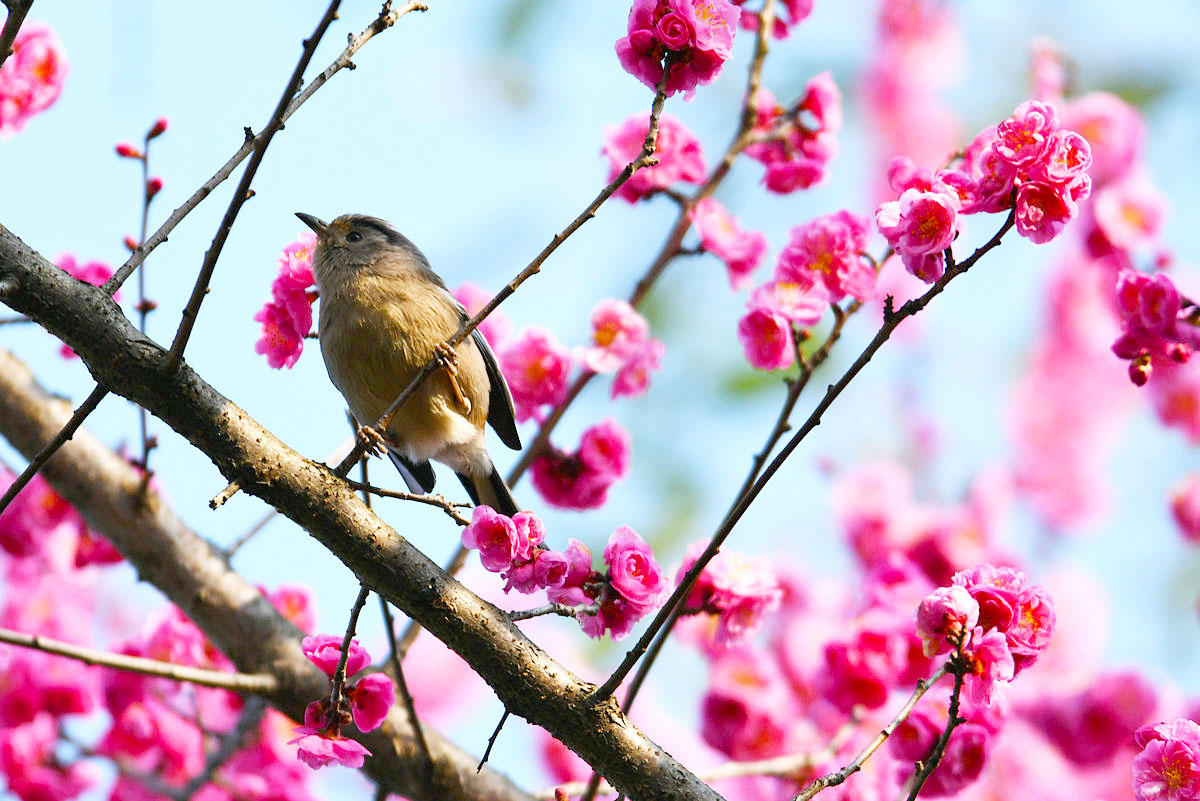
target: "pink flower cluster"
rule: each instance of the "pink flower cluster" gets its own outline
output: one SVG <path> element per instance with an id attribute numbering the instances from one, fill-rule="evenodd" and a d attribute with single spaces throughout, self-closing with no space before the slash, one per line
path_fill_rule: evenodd
<path id="1" fill-rule="evenodd" d="M 523 512 L 510 518 L 484 506 L 475 508 L 472 521 L 463 531 L 463 546 L 479 552 L 484 569 L 501 574 L 506 579 L 505 592 L 514 589 L 526 595 L 543 588 L 550 602 L 576 607 L 597 607 L 594 613 L 577 615 L 583 631 L 593 638 L 601 638 L 607 630 L 615 641 L 626 636 L 638 620 L 661 605 L 668 592 L 667 581 L 649 546 L 631 529 L 622 525 L 612 534 L 602 556 L 609 569 L 605 575 L 593 570 L 590 551 L 579 541 L 571 539 L 565 552 L 549 550 L 544 546 L 545 530 L 540 520 L 532 514 Z"/>
<path id="2" fill-rule="evenodd" d="M 781 369 L 791 365 L 795 355 L 797 328 L 804 329 L 816 324 L 830 305 L 849 295 L 865 300 L 874 293 L 875 270 L 863 254 L 868 233 L 867 220 L 844 210 L 815 218 L 791 229 L 788 244 L 781 252 L 771 281 L 754 290 L 748 303 L 749 312 L 739 321 L 738 335 L 748 361 L 757 369 Z"/>
<path id="3" fill-rule="evenodd" d="M 705 615 L 717 621 L 711 638 L 714 649 L 724 649 L 739 643 L 760 626 L 766 616 L 778 609 L 783 597 L 783 589 L 765 557 L 751 557 L 741 552 L 719 551 L 700 574 L 685 602 L 685 612 Z M 676 584 L 681 583 L 685 574 L 694 564 L 706 547 L 705 541 L 690 545 L 676 575 Z"/>
<path id="4" fill-rule="evenodd" d="M 629 434 L 610 417 L 584 431 L 578 449 L 568 454 L 551 447 L 548 452 L 537 458 L 531 465 L 532 483 L 548 504 L 559 508 L 580 510 L 597 508 L 605 502 L 608 490 L 615 481 L 625 476 L 629 469 L 631 442 Z"/>
<path id="5" fill-rule="evenodd" d="M 54 491 L 41 475 L 36 475 L 0 514 L 0 549 L 15 559 L 52 564 L 59 570 L 82 568 L 92 564 L 101 565 L 118 563 L 124 559 L 103 536 L 89 529 L 73 507 Z M 7 488 L 16 478 L 0 466 L 0 486 Z"/>
<path id="6" fill-rule="evenodd" d="M 703 249 L 725 262 L 731 287 L 736 291 L 747 285 L 753 272 L 758 266 L 767 250 L 767 240 L 762 232 L 742 230 L 736 217 L 728 212 L 721 203 L 714 198 L 702 198 L 688 213 L 701 239 Z"/>
<path id="7" fill-rule="evenodd" d="M 640 396 L 648 389 L 651 373 L 658 368 L 665 348 L 661 340 L 649 338 L 649 323 L 628 302 L 616 299 L 609 299 L 600 302 L 592 312 L 592 344 L 580 350 L 579 360 L 587 370 L 603 374 L 616 372 L 611 391 L 611 397 Z"/>
<path id="8" fill-rule="evenodd" d="M 807 82 L 804 93 L 791 109 L 785 109 L 777 104 L 772 94 L 764 88 L 759 88 L 753 99 L 756 115 L 754 131 L 760 139 L 744 149 L 747 156 L 762 163 L 765 168 L 763 183 L 769 191 L 784 194 L 818 185 L 827 177 L 829 164 L 838 152 L 837 134 L 842 127 L 842 104 L 840 91 L 828 72 L 821 72 Z"/>
<path id="9" fill-rule="evenodd" d="M 644 199 L 679 182 L 699 184 L 704 181 L 706 173 L 700 141 L 672 115 L 664 113 L 660 117 L 654 152 L 655 164 L 638 169 L 617 191 L 616 195 L 631 203 Z M 629 117 L 619 125 L 605 126 L 603 153 L 609 161 L 609 182 L 613 180 L 641 154 L 649 128 L 650 111 L 643 111 Z"/>
<path id="10" fill-rule="evenodd" d="M 82 264 L 78 262 L 73 254 L 64 253 L 56 260 L 55 264 L 78 280 L 97 286 L 104 284 L 113 274 L 113 270 L 102 262 L 93 261 Z M 63 343 L 60 347 L 60 355 L 66 359 L 76 358 L 75 351 Z M 114 300 L 121 301 L 119 290 L 114 296 Z"/>
<path id="11" fill-rule="evenodd" d="M 59 97 L 67 72 L 67 63 L 61 46 L 51 27 L 45 23 L 25 22 L 12 43 L 12 53 L 0 68 L 0 138 L 5 138 L 21 130 L 30 118 L 50 107 Z"/>
<path id="12" fill-rule="evenodd" d="M 1169 724 L 1163 723 L 1143 727 L 1136 732 L 1135 741 L 1140 750 L 1133 763 L 1133 789 L 1137 801 L 1195 801 L 1200 798 L 1200 724 L 1186 718 L 1180 718 Z"/>
<path id="13" fill-rule="evenodd" d="M 696 86 L 710 83 L 718 77 L 725 61 L 730 57 L 740 15 L 739 9 L 728 0 L 634 0 L 629 17 L 627 35 L 616 42 L 615 49 L 623 68 L 651 89 L 656 89 L 666 70 L 665 89 L 668 97 L 682 90 L 689 101 L 694 97 Z"/>
<path id="14" fill-rule="evenodd" d="M 331 710 L 328 698 L 314 701 L 305 708 L 304 725 L 293 729 L 299 736 L 289 741 L 289 745 L 297 745 L 297 757 L 312 769 L 337 764 L 355 768 L 360 767 L 370 752 L 357 741 L 342 736 L 340 730 L 342 724 L 351 720 L 360 732 L 369 732 L 381 726 L 395 701 L 395 690 L 392 680 L 385 673 L 371 673 L 344 687 L 342 700 L 350 709 Z M 331 635 L 316 635 L 303 638 L 301 648 L 306 657 L 329 676 L 334 678 L 342 655 L 342 637 Z M 346 655 L 345 676 L 347 680 L 370 665 L 370 656 L 353 638 Z"/>
<path id="15" fill-rule="evenodd" d="M 1121 269 L 1116 278 L 1116 306 L 1123 332 L 1111 348 L 1119 358 L 1130 360 L 1129 375 L 1134 384 L 1141 386 L 1147 383 L 1155 367 L 1171 363 L 1186 363 L 1200 344 L 1200 309 L 1192 305 L 1185 306 L 1173 282 L 1163 273 L 1151 275 L 1132 269 Z"/>
<path id="16" fill-rule="evenodd" d="M 961 229 L 960 215 L 1007 210 L 1015 204 L 1015 225 L 1019 234 L 1041 245 L 1057 236 L 1069 220 L 1079 215 L 1079 203 L 1089 196 L 1092 184 L 1087 172 L 1091 162 L 1091 148 L 1082 134 L 1060 127 L 1054 107 L 1034 100 L 1021 104 L 1007 120 L 980 133 L 968 148 L 961 167 L 931 172 L 916 168 L 906 159 L 895 160 L 889 170 L 889 182 L 900 198 L 882 203 L 875 214 L 878 228 L 902 259 L 907 270 L 930 284 L 940 278 L 945 268 L 944 252 Z"/>
<path id="17" fill-rule="evenodd" d="M 262 333 L 255 347 L 256 352 L 265 355 L 271 368 L 293 367 L 302 353 L 304 339 L 312 329 L 312 305 L 316 298 L 312 268 L 312 259 L 317 240 L 315 232 L 305 231 L 300 233 L 298 240 L 285 247 L 278 261 L 278 273 L 271 287 L 271 297 L 253 319 L 262 324 Z"/>
<path id="18" fill-rule="evenodd" d="M 1033 663 L 1048 644 L 1054 629 L 1055 617 L 1049 596 L 1041 586 L 1028 586 L 1023 573 L 1018 570 L 985 564 L 955 574 L 951 585 L 936 590 L 922 601 L 917 612 L 917 630 L 929 656 L 957 649 L 967 664 L 966 687 L 974 703 L 990 705 L 997 685 L 1011 681 L 1016 674 Z"/>

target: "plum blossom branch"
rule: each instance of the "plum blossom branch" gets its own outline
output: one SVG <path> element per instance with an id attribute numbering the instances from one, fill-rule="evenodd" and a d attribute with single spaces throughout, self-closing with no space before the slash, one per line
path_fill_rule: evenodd
<path id="1" fill-rule="evenodd" d="M 341 0 L 333 0 L 311 36 L 305 40 L 300 58 L 263 132 L 255 138 L 253 152 L 214 238 L 205 255 L 201 268 L 170 349 L 164 359 L 162 367 L 164 372 L 171 372 L 179 363 L 196 321 L 219 257 L 241 207 L 251 196 L 250 187 L 273 136 L 283 127 L 284 117 L 293 98 L 301 87 L 304 73 L 327 29 L 337 17 L 337 13 Z"/>
<path id="2" fill-rule="evenodd" d="M 918 682 L 916 688 L 894 718 L 859 753 L 852 761 L 839 770 L 814 779 L 792 801 L 808 801 L 822 790 L 842 784 L 847 778 L 860 770 L 865 763 L 908 717 L 919 701 L 928 690 L 948 673 L 948 665 L 944 665 L 929 678 Z M 956 692 L 961 682 L 961 675 L 956 673 Z"/>
<path id="3" fill-rule="evenodd" d="M 0 32 L 0 67 L 13 51 L 12 46 L 19 30 L 33 3 L 33 0 L 3 0 L 8 10 L 7 16 L 3 28 Z"/>
<path id="4" fill-rule="evenodd" d="M 378 496 L 420 503 L 440 508 L 460 526 L 467 526 L 471 521 L 459 511 L 465 504 L 453 502 L 441 495 L 428 495 L 389 490 L 372 485 L 368 483 L 360 482 L 347 478 L 347 483 L 359 491 Z"/>
<path id="5" fill-rule="evenodd" d="M 168 788 L 167 797 L 175 801 L 189 801 L 202 788 L 213 780 L 218 772 L 242 747 L 250 736 L 258 727 L 266 713 L 266 703 L 259 697 L 253 696 L 247 699 L 235 725 L 231 730 L 219 738 L 219 744 L 208 756 L 203 770 L 195 776 L 185 785 L 176 790 Z"/>
<path id="6" fill-rule="evenodd" d="M 434 783 L 436 768 L 416 709 L 414 700 L 406 681 L 402 665 L 402 656 L 398 648 L 394 620 L 387 600 L 381 597 L 379 599 L 389 646 L 389 658 L 395 681 L 413 729 L 413 733 L 419 749 L 427 764 L 428 775 L 427 780 L 430 784 Z"/>
<path id="7" fill-rule="evenodd" d="M 961 662 L 963 645 L 960 641 L 957 654 L 941 669 L 940 673 L 951 671 L 954 675 L 954 684 L 951 694 L 946 725 L 930 753 L 926 758 L 917 764 L 916 769 L 909 782 L 907 801 L 914 801 L 926 781 L 940 763 L 953 730 L 965 721 L 958 713 L 966 666 Z"/>
<path id="8" fill-rule="evenodd" d="M 924 309 L 932 299 L 941 293 L 951 280 L 967 271 L 985 254 L 1000 244 L 1002 237 L 1015 225 L 1015 206 L 996 233 L 963 262 L 955 263 L 950 247 L 946 251 L 946 271 L 923 295 L 904 303 L 898 310 L 893 309 L 890 297 L 886 303 L 881 327 L 859 356 L 836 383 L 829 386 L 824 396 L 807 419 L 761 474 L 749 491 L 742 493 L 715 533 L 708 546 L 678 584 L 675 590 L 622 662 L 604 684 L 593 693 L 592 700 L 597 702 L 611 695 L 646 651 L 651 642 L 691 591 L 700 574 L 716 554 L 742 516 L 791 454 L 814 428 L 820 424 L 822 415 L 879 350 L 902 321 Z"/>
<path id="9" fill-rule="evenodd" d="M 113 294 L 145 259 L 152 250 L 165 241 L 172 230 L 218 186 L 232 174 L 233 170 L 253 152 L 258 140 L 267 130 L 255 134 L 248 129 L 244 143 L 216 173 L 179 206 L 157 230 L 139 246 L 126 262 L 103 287 L 107 293 Z M 376 19 L 359 34 L 349 36 L 347 47 L 335 60 L 291 101 L 282 117 L 282 122 L 286 122 L 312 94 L 340 70 L 354 68 L 352 58 L 371 38 L 395 24 L 399 18 L 412 11 L 424 11 L 427 7 L 421 2 L 408 2 L 398 10 L 393 10 L 390 0 L 384 4 Z"/>
<path id="10" fill-rule="evenodd" d="M 343 690 L 346 679 L 346 667 L 352 642 L 356 632 L 358 618 L 370 594 L 370 590 L 363 584 L 352 608 L 346 631 L 343 639 L 337 667 L 333 678 L 330 696 L 330 715 L 336 718 L 341 704 Z"/>
<path id="11" fill-rule="evenodd" d="M 39 469 L 71 438 L 89 415 L 93 412 L 108 393 L 108 389 L 98 383 L 94 390 L 76 410 L 65 426 L 34 457 L 22 472 L 7 489 L 0 499 L 0 513 L 6 508 L 32 479 Z"/>
<path id="12" fill-rule="evenodd" d="M 89 665 L 100 666 L 247 694 L 269 694 L 278 690 L 278 682 L 275 676 L 268 674 L 248 674 L 209 670 L 174 664 L 151 659 L 107 652 L 80 646 L 44 637 L 6 629 L 0 629 L 0 642 L 41 651 L 77 660 Z"/>

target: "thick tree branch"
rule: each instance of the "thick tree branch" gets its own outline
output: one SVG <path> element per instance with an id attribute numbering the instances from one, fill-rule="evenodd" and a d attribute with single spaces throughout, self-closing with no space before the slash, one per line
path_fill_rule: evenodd
<path id="1" fill-rule="evenodd" d="M 306 704 L 329 693 L 329 678 L 302 655 L 299 645 L 302 633 L 274 610 L 258 590 L 230 569 L 224 555 L 182 523 L 154 490 L 141 494 L 141 474 L 84 428 L 44 467 L 43 475 L 84 517 L 89 525 L 109 538 L 144 579 L 153 584 L 186 613 L 243 672 L 271 674 L 278 686 L 265 696 L 270 703 L 294 719 L 301 719 Z M 477 757 L 466 753 L 426 726 L 421 727 L 437 769 L 438 785 L 430 784 L 426 753 L 411 736 L 410 717 L 397 707 L 380 730 L 362 738 L 375 755 L 366 765 L 367 773 L 393 791 L 414 799 L 477 798 L 492 801 L 527 801 L 527 796 L 501 775 L 490 769 L 476 775 Z M 58 431 L 70 415 L 70 404 L 39 387 L 25 364 L 0 349 L 0 434 L 27 456 Z"/>
<path id="2" fill-rule="evenodd" d="M 503 612 L 471 593 L 371 512 L 348 485 L 325 467 L 293 451 L 184 365 L 168 375 L 159 370 L 164 349 L 137 331 L 103 291 L 72 279 L 0 226 L 0 282 L 9 287 L 5 303 L 29 316 L 75 349 L 94 376 L 151 412 L 209 456 L 225 477 L 279 509 L 332 551 L 365 584 L 406 613 L 459 654 L 491 686 L 507 709 L 542 727 L 568 745 L 628 796 L 642 800 L 715 799 L 720 797 L 631 724 L 611 698 L 597 703 L 584 703 L 594 689 L 546 655 L 511 623 Z M 262 657 L 244 654 L 251 643 L 256 653 L 263 646 L 254 635 L 230 646 L 245 659 L 256 664 Z M 225 621 L 232 629 L 246 626 L 237 613 Z M 257 672 L 258 668 L 234 660 L 241 670 Z M 202 599 L 185 599 L 185 612 Z M 298 641 L 281 650 L 298 653 Z"/>

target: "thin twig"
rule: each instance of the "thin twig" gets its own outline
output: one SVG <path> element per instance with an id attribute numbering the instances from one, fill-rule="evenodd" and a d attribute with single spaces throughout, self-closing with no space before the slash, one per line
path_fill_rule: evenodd
<path id="1" fill-rule="evenodd" d="M 574 606 L 561 603 L 550 603 L 543 606 L 525 610 L 512 611 L 508 613 L 509 619 L 515 622 L 550 615 L 577 618 L 582 615 L 594 615 L 599 613 L 599 606 L 595 604 Z"/>
<path id="2" fill-rule="evenodd" d="M 508 710 L 505 709 L 493 732 L 489 738 L 484 752 L 476 769 L 477 773 L 482 770 L 488 759 L 498 736 L 510 714 Z"/>
<path id="3" fill-rule="evenodd" d="M 219 257 L 241 207 L 251 196 L 250 187 L 273 136 L 282 128 L 285 114 L 293 98 L 302 85 L 303 74 L 325 32 L 336 18 L 341 0 L 331 0 L 330 5 L 311 36 L 304 43 L 301 56 L 263 132 L 255 139 L 253 152 L 214 238 L 205 255 L 201 268 L 170 349 L 163 360 L 162 369 L 164 373 L 171 373 L 179 363 L 198 316 L 200 307 L 209 290 L 209 285 Z"/>
<path id="4" fill-rule="evenodd" d="M 0 326 L 4 325 L 21 324 L 33 322 L 32 318 L 25 316 L 16 316 L 18 317 L 0 318 Z"/>
<path id="5" fill-rule="evenodd" d="M 6 629 L 0 629 L 0 642 L 74 659 L 86 664 L 116 669 L 247 694 L 271 694 L 279 688 L 275 676 L 268 674 L 246 674 L 204 669 L 174 664 L 151 659 L 102 651 L 44 637 Z"/>
<path id="6" fill-rule="evenodd" d="M 946 252 L 947 267 L 943 276 L 924 294 L 903 304 L 899 310 L 892 310 L 890 300 L 885 306 L 883 323 L 875 336 L 855 361 L 835 384 L 829 386 L 826 393 L 806 421 L 763 472 L 748 492 L 744 493 L 724 519 L 705 550 L 691 567 L 635 645 L 605 683 L 588 698 L 593 703 L 598 703 L 611 695 L 646 651 L 653 639 L 689 593 L 699 576 L 749 507 L 802 441 L 821 421 L 822 416 L 833 402 L 874 356 L 902 321 L 922 310 L 931 300 L 942 292 L 951 280 L 967 271 L 985 254 L 999 244 L 1003 236 L 1014 225 L 1015 211 L 1011 211 L 995 235 L 963 262 L 955 265 L 950 248 Z"/>
<path id="7" fill-rule="evenodd" d="M 342 644 L 337 668 L 333 679 L 330 697 L 330 720 L 335 722 L 338 718 L 338 712 L 342 698 L 342 693 L 346 678 L 346 668 L 350 646 L 355 634 L 359 616 L 370 593 L 369 589 L 365 586 L 360 586 L 360 590 L 352 609 Z"/>
<path id="8" fill-rule="evenodd" d="M 111 295 L 121 286 L 152 250 L 167 240 L 171 231 L 218 186 L 228 178 L 236 168 L 255 149 L 255 144 L 265 131 L 256 135 L 247 129 L 245 140 L 236 153 L 211 177 L 173 212 L 170 216 L 130 257 L 102 287 Z M 423 3 L 410 2 L 398 11 L 391 10 L 390 3 L 386 3 L 379 16 L 359 35 L 349 37 L 347 48 L 290 103 L 282 119 L 285 123 L 312 94 L 340 70 L 353 67 L 352 57 L 372 37 L 393 25 L 397 19 L 411 11 L 427 10 Z"/>
<path id="9" fill-rule="evenodd" d="M 954 684 L 951 694 L 946 726 L 928 756 L 917 765 L 913 775 L 909 780 L 909 790 L 906 801 L 914 801 L 919 793 L 925 782 L 940 763 L 953 730 L 966 721 L 958 715 L 961 693 L 965 675 L 965 667 L 962 663 L 962 644 L 960 643 L 956 659 L 952 659 L 942 671 L 951 670 L 954 675 Z"/>
<path id="10" fill-rule="evenodd" d="M 279 515 L 278 511 L 272 508 L 256 523 L 229 546 L 224 552 L 225 561 L 230 561 L 237 551 L 239 551 L 244 545 Z"/>
<path id="11" fill-rule="evenodd" d="M 108 389 L 98 383 L 94 390 L 76 410 L 68 422 L 51 441 L 38 452 L 22 472 L 7 489 L 0 499 L 0 514 L 32 479 L 37 472 L 66 442 L 70 440 L 88 416 L 93 412 L 108 393 Z"/>
<path id="12" fill-rule="evenodd" d="M 366 483 L 346 478 L 346 483 L 359 491 L 378 496 L 420 503 L 440 508 L 460 526 L 467 526 L 471 521 L 458 510 L 469 505 L 453 502 L 441 495 L 433 495 L 419 494 L 385 489 Z"/>
<path id="13" fill-rule="evenodd" d="M 819 777 L 811 782 L 795 797 L 794 801 L 808 801 L 820 791 L 830 787 L 842 784 L 849 776 L 861 770 L 863 765 L 909 716 L 917 703 L 930 688 L 948 673 L 948 666 L 944 665 L 928 679 L 919 681 L 916 688 L 894 718 L 866 745 L 852 761 L 838 771 Z"/>
<path id="14" fill-rule="evenodd" d="M 0 67 L 13 52 L 12 45 L 34 0 L 5 0 L 8 11 L 3 28 L 0 32 Z"/>
<path id="15" fill-rule="evenodd" d="M 416 710 L 415 703 L 406 681 L 397 644 L 394 621 L 389 604 L 384 597 L 379 597 L 389 646 L 391 664 L 397 686 L 400 692 L 401 698 L 411 722 L 419 750 L 426 760 L 428 772 L 427 779 L 429 783 L 433 784 L 436 768 Z"/>

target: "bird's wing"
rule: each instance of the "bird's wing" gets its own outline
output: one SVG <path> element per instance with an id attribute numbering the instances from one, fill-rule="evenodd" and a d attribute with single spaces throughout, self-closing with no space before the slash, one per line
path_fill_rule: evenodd
<path id="1" fill-rule="evenodd" d="M 506 446 L 518 451 L 521 447 L 520 438 L 516 427 L 514 403 L 510 390 L 494 355 L 485 338 L 479 330 L 475 329 L 472 333 L 472 339 L 483 358 L 489 380 L 490 388 L 488 414 L 488 421 Z"/>

